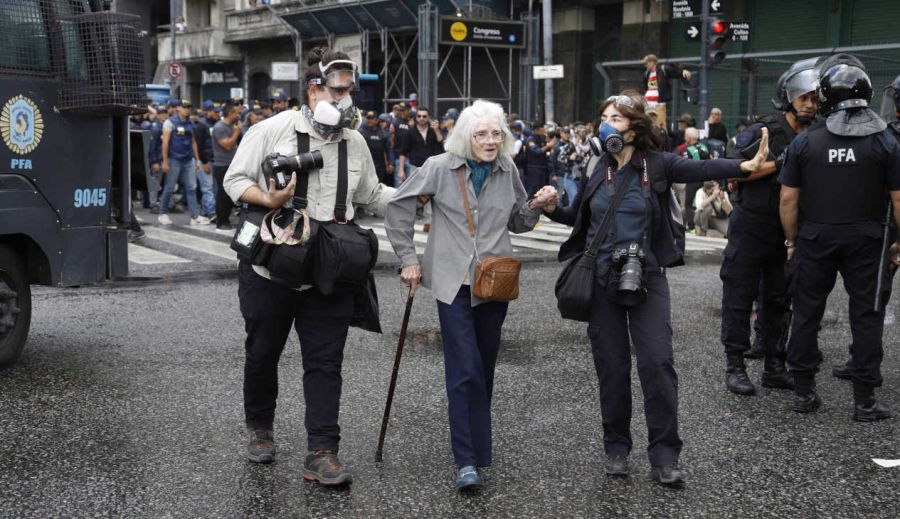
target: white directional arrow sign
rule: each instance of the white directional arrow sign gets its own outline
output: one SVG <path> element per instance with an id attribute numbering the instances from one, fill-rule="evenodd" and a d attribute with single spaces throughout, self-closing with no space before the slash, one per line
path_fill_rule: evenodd
<path id="1" fill-rule="evenodd" d="M 698 41 L 700 36 L 700 30 L 697 23 L 688 23 L 684 25 L 684 36 L 687 41 Z"/>
<path id="2" fill-rule="evenodd" d="M 721 11 L 721 2 L 718 0 L 712 0 L 710 4 L 711 11 L 715 13 L 720 13 Z"/>

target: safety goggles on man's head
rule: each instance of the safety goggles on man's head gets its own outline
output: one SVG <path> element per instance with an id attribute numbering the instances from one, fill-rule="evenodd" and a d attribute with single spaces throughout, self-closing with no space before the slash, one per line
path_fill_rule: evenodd
<path id="1" fill-rule="evenodd" d="M 317 78 L 308 83 L 324 86 L 329 89 L 330 93 L 341 95 L 356 88 L 358 81 L 358 68 L 355 62 L 348 60 L 335 60 L 325 64 L 319 62 L 319 68 L 323 78 Z"/>

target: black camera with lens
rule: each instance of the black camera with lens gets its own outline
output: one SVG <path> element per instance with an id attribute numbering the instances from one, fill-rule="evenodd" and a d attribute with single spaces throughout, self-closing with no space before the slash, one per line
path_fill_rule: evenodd
<path id="1" fill-rule="evenodd" d="M 645 251 L 636 243 L 630 243 L 628 247 L 614 250 L 611 257 L 612 265 L 618 269 L 619 273 L 617 287 L 617 294 L 623 305 L 633 306 L 643 302 L 646 292 L 642 284 L 642 272 L 646 257 Z"/>
<path id="2" fill-rule="evenodd" d="M 272 153 L 266 156 L 262 164 L 263 171 L 266 176 L 275 180 L 278 189 L 285 189 L 290 181 L 291 172 L 299 174 L 308 173 L 323 167 L 323 156 L 319 150 L 314 150 L 309 152 L 300 154 L 293 156 L 287 156 L 276 153 Z"/>

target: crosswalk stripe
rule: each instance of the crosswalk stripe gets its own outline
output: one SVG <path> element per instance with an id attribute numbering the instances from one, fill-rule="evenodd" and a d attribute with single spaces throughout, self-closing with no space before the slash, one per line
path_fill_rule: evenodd
<path id="1" fill-rule="evenodd" d="M 192 226 L 190 232 L 184 232 L 177 227 L 165 228 L 148 226 L 144 230 L 150 238 L 162 241 L 197 252 L 237 262 L 236 255 L 229 247 L 230 233 L 215 232 L 215 226 Z M 526 233 L 510 235 L 510 241 L 513 247 L 519 250 L 535 250 L 556 253 L 571 233 L 571 227 L 543 219 L 535 230 Z M 131 244 L 129 248 L 129 260 L 139 265 L 148 265 L 168 263 L 183 263 L 193 261 L 173 254 L 166 253 L 144 246 Z M 727 243 L 725 239 L 695 236 L 688 234 L 686 238 L 686 249 L 691 252 L 718 253 L 722 251 Z M 387 238 L 383 220 L 366 219 L 360 222 L 361 227 L 372 229 L 377 237 L 382 260 L 394 257 L 394 250 Z M 424 233 L 423 224 L 416 222 L 414 238 L 417 254 L 423 254 L 428 240 L 428 235 Z M 205 237 L 197 236 L 197 232 L 213 236 Z"/>
<path id="2" fill-rule="evenodd" d="M 172 230 L 155 227 L 146 227 L 145 231 L 148 237 L 168 242 L 184 248 L 225 259 L 237 262 L 237 257 L 235 252 L 226 243 Z"/>
<path id="3" fill-rule="evenodd" d="M 191 260 L 172 255 L 143 246 L 131 243 L 128 243 L 128 261 L 140 265 L 148 265 L 174 263 L 189 263 Z"/>

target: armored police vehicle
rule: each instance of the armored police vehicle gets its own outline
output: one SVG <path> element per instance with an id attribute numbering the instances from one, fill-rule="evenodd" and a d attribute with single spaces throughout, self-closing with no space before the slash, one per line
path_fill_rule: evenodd
<path id="1" fill-rule="evenodd" d="M 137 17 L 104 11 L 100 0 L 3 0 L 0 4 L 0 200 L 0 367 L 17 361 L 25 344 L 31 320 L 30 284 L 64 287 L 101 282 L 111 277 L 127 275 L 127 232 L 123 227 L 130 213 L 129 140 L 127 115 L 139 111 L 145 96 L 141 89 L 144 53 L 137 27 Z"/>

